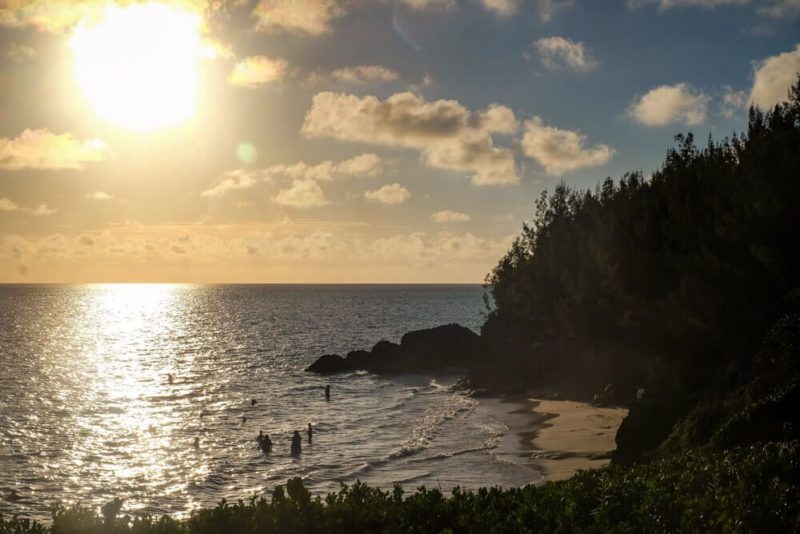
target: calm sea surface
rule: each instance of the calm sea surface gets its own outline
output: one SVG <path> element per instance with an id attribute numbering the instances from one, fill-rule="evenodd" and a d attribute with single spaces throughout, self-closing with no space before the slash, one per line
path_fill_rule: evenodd
<path id="1" fill-rule="evenodd" d="M 476 487 L 495 484 L 515 487 L 539 478 L 537 471 L 519 464 L 498 445 L 510 428 L 490 411 L 448 387 L 458 378 L 404 375 L 387 378 L 360 372 L 320 378 L 303 370 L 322 353 L 367 349 L 382 338 L 397 342 L 404 332 L 455 321 L 477 331 L 482 321 L 482 289 L 478 286 L 275 286 L 89 285 L 85 286 L 0 286 L 0 512 L 47 519 L 53 501 L 99 505 L 117 496 L 125 499 L 125 510 L 183 515 L 192 509 L 271 490 L 292 476 L 301 476 L 312 491 L 322 493 L 359 479 L 378 486 Z M 260 429 L 271 436 L 275 447 L 272 455 L 261 454 L 254 440 Z M 304 437 L 303 451 L 298 459 L 289 455 L 290 436 L 296 428 Z M 310 421 L 315 429 L 313 444 L 308 445 L 304 429 Z M 322 389 L 331 383 L 332 399 L 326 403 Z"/>

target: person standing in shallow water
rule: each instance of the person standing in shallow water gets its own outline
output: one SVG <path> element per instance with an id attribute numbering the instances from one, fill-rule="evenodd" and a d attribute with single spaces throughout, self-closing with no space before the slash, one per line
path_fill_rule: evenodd
<path id="1" fill-rule="evenodd" d="M 266 454 L 270 453 L 272 449 L 272 443 L 270 437 L 266 433 L 260 441 L 260 447 L 262 452 Z"/>
<path id="2" fill-rule="evenodd" d="M 298 455 L 301 453 L 302 447 L 301 443 L 302 441 L 299 431 L 295 430 L 291 442 L 291 455 Z"/>
<path id="3" fill-rule="evenodd" d="M 307 433 L 308 437 L 308 443 L 311 444 L 312 442 L 313 436 L 313 432 L 311 423 L 308 423 Z"/>
<path id="4" fill-rule="evenodd" d="M 326 400 L 330 400 L 330 385 L 326 385 L 325 388 L 325 396 Z"/>

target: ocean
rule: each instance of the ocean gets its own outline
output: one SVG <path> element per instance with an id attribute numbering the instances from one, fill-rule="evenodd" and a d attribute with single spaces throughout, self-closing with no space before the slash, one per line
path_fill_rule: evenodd
<path id="1" fill-rule="evenodd" d="M 180 518 L 195 508 L 266 493 L 296 475 L 317 495 L 360 480 L 387 489 L 398 483 L 410 490 L 422 485 L 449 490 L 453 487 L 520 486 L 540 479 L 541 473 L 514 450 L 513 423 L 498 410 L 451 389 L 458 376 L 403 375 L 384 377 L 361 372 L 319 377 L 303 370 L 320 355 L 368 348 L 381 339 L 397 342 L 406 331 L 455 322 L 479 332 L 484 310 L 482 287 L 470 285 L 117 285 L 0 286 L 0 512 L 38 519 L 49 519 L 49 507 L 56 501 L 98 506 L 116 497 L 125 499 L 125 513 L 171 514 Z M 271 437 L 275 449 L 267 456 L 259 450 L 255 439 L 261 429 Z M 297 458 L 288 454 L 293 430 L 303 435 L 303 451 Z M 305 430 L 310 422 L 314 428 L 313 443 L 308 443 Z M 331 400 L 325 400 L 324 385 L 331 385 Z"/>

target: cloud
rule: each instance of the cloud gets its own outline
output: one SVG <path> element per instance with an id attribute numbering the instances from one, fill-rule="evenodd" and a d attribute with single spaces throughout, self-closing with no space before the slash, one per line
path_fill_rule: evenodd
<path id="1" fill-rule="evenodd" d="M 608 162 L 615 154 L 615 150 L 606 145 L 598 144 L 591 147 L 586 147 L 586 137 L 578 132 L 546 126 L 540 117 L 535 117 L 525 122 L 524 128 L 525 132 L 521 144 L 524 153 L 544 167 L 545 172 L 549 175 L 556 176 L 585 167 L 602 165 Z"/>
<path id="2" fill-rule="evenodd" d="M 520 0 L 480 0 L 484 8 L 498 16 L 507 17 L 516 14 L 519 8 Z"/>
<path id="3" fill-rule="evenodd" d="M 35 49 L 27 45 L 16 43 L 12 43 L 5 49 L 5 56 L 11 60 L 18 63 L 36 57 L 37 53 Z"/>
<path id="4" fill-rule="evenodd" d="M 537 9 L 540 21 L 544 23 L 548 22 L 560 12 L 566 9 L 574 7 L 576 1 L 572 0 L 538 0 Z"/>
<path id="5" fill-rule="evenodd" d="M 411 193 L 404 187 L 397 183 L 394 183 L 389 185 L 385 185 L 377 190 L 364 192 L 364 196 L 367 200 L 374 201 L 389 205 L 393 205 L 402 204 L 411 197 Z"/>
<path id="6" fill-rule="evenodd" d="M 576 42 L 566 38 L 558 36 L 553 36 L 536 40 L 532 46 L 537 50 L 540 59 L 545 68 L 554 71 L 566 69 L 582 72 L 587 72 L 593 69 L 597 64 L 586 49 L 584 44 L 580 42 Z"/>
<path id="7" fill-rule="evenodd" d="M 105 201 L 114 199 L 114 196 L 105 192 L 101 191 L 95 191 L 86 194 L 84 198 L 97 201 Z"/>
<path id="8" fill-rule="evenodd" d="M 518 128 L 519 124 L 512 110 L 505 106 L 497 104 L 492 104 L 485 110 L 477 113 L 478 127 L 483 130 L 490 133 L 510 134 L 515 132 Z"/>
<path id="9" fill-rule="evenodd" d="M 335 79 L 343 82 L 361 84 L 371 82 L 389 82 L 399 80 L 398 74 L 392 70 L 379 65 L 361 65 L 357 66 L 344 68 L 334 70 L 331 75 Z"/>
<path id="10" fill-rule="evenodd" d="M 407 5 L 416 10 L 428 10 L 432 9 L 445 10 L 449 9 L 455 6 L 456 4 L 455 0 L 401 0 Z"/>
<path id="11" fill-rule="evenodd" d="M 101 6 L 99 2 L 87 0 L 13 0 L 0 3 L 0 26 L 17 28 L 26 27 L 31 27 L 44 32 L 59 32 L 76 24 L 85 17 L 95 15 Z"/>
<path id="12" fill-rule="evenodd" d="M 46 129 L 33 130 L 27 129 L 15 138 L 0 138 L 0 169 L 7 170 L 35 169 L 42 170 L 50 170 L 67 169 L 78 170 L 84 168 L 85 163 L 102 161 L 105 157 L 108 147 L 106 143 L 98 139 L 91 139 L 84 141 L 79 141 L 72 133 L 54 134 Z"/>
<path id="13" fill-rule="evenodd" d="M 233 190 L 244 189 L 251 187 L 257 183 L 257 180 L 254 172 L 241 169 L 236 169 L 225 173 L 222 181 L 213 187 L 201 193 L 201 197 L 220 197 Z"/>
<path id="14" fill-rule="evenodd" d="M 249 188 L 260 182 L 272 182 L 280 180 L 300 180 L 327 181 L 349 177 L 370 177 L 380 175 L 383 170 L 383 163 L 380 157 L 372 153 L 363 153 L 352 158 L 336 162 L 328 160 L 313 165 L 301 161 L 290 164 L 277 164 L 266 168 L 253 170 L 245 169 L 238 169 L 226 172 L 222 181 L 213 187 L 200 194 L 205 197 L 220 197 L 233 190 Z"/>
<path id="15" fill-rule="evenodd" d="M 288 63 L 282 59 L 274 59 L 262 55 L 260 56 L 253 56 L 245 58 L 236 64 L 229 78 L 230 83 L 237 86 L 249 88 L 256 88 L 266 84 L 276 82 L 282 80 L 286 75 L 288 71 Z"/>
<path id="16" fill-rule="evenodd" d="M 690 125 L 702 124 L 705 120 L 707 105 L 711 99 L 701 91 L 696 90 L 686 83 L 681 83 L 674 85 L 662 85 L 651 90 L 633 102 L 626 112 L 636 121 L 647 126 L 660 126 L 680 122 Z"/>
<path id="17" fill-rule="evenodd" d="M 477 185 L 511 184 L 519 181 L 511 150 L 495 147 L 489 132 L 473 125 L 481 122 L 481 115 L 472 113 L 455 100 L 438 100 L 429 102 L 409 92 L 397 93 L 382 101 L 374 96 L 359 96 L 328 92 L 316 94 L 302 126 L 302 134 L 308 138 L 331 138 L 347 141 L 413 148 L 421 151 L 423 162 L 434 167 L 471 173 L 473 183 Z"/>
<path id="18" fill-rule="evenodd" d="M 431 220 L 437 223 L 457 223 L 466 222 L 471 219 L 470 215 L 465 213 L 446 210 L 442 211 L 439 211 L 432 214 Z"/>
<path id="19" fill-rule="evenodd" d="M 506 235 L 478 235 L 468 232 L 433 231 L 399 232 L 397 228 L 319 220 L 312 222 L 286 219 L 269 223 L 237 223 L 223 224 L 193 223 L 148 225 L 133 223 L 111 225 L 88 232 L 21 235 L 0 234 L 0 279 L 7 281 L 20 280 L 19 265 L 28 266 L 26 280 L 37 282 L 126 281 L 243 282 L 422 282 L 441 281 L 478 283 L 507 250 L 517 232 Z M 94 245 L 81 245 L 84 236 L 92 241 Z M 186 270 L 186 258 L 191 260 L 191 270 Z M 181 236 L 191 237 L 181 242 Z"/>
<path id="20" fill-rule="evenodd" d="M 15 212 L 28 213 L 37 216 L 46 216 L 57 212 L 57 210 L 50 208 L 44 203 L 40 204 L 34 208 L 27 208 L 19 206 L 19 205 L 5 197 L 0 199 L 0 212 Z"/>
<path id="21" fill-rule="evenodd" d="M 131 3 L 127 0 L 1 0 L 0 5 L 0 26 L 16 28 L 32 28 L 42 32 L 57 33 L 65 31 L 86 19 L 96 17 L 107 7 L 111 4 L 123 5 Z M 170 5 L 178 5 L 182 9 L 189 10 L 202 14 L 208 14 L 225 9 L 224 2 L 212 0 L 171 0 Z"/>
<path id="22" fill-rule="evenodd" d="M 11 211 L 19 211 L 20 207 L 14 202 L 7 198 L 3 197 L 4 198 L 0 198 L 0 211 L 10 212 Z"/>
<path id="23" fill-rule="evenodd" d="M 382 161 L 380 157 L 375 154 L 369 153 L 364 153 L 347 160 L 342 161 L 333 166 L 331 177 L 340 176 L 351 176 L 355 177 L 362 176 L 378 176 L 382 171 Z"/>
<path id="24" fill-rule="evenodd" d="M 771 107 L 787 100 L 789 89 L 796 80 L 800 71 L 800 44 L 792 51 L 782 53 L 765 59 L 755 64 L 753 75 L 754 82 L 750 94 L 750 102 L 763 108 Z"/>
<path id="25" fill-rule="evenodd" d="M 256 31 L 271 31 L 282 30 L 312 36 L 318 36 L 330 32 L 332 20 L 343 14 L 343 8 L 337 0 L 261 0 L 256 6 L 252 13 L 256 20 Z"/>
<path id="26" fill-rule="evenodd" d="M 746 91 L 735 91 L 731 86 L 723 86 L 722 103 L 720 114 L 725 118 L 729 119 L 746 109 L 748 104 L 748 95 Z"/>
<path id="27" fill-rule="evenodd" d="M 281 190 L 273 197 L 273 201 L 280 205 L 304 209 L 324 206 L 330 203 L 325 199 L 324 194 L 317 182 L 312 179 L 295 179 L 289 188 Z"/>
<path id="28" fill-rule="evenodd" d="M 776 19 L 792 19 L 800 14 L 800 0 L 778 0 L 771 5 L 763 7 L 758 10 L 759 14 Z"/>
<path id="29" fill-rule="evenodd" d="M 729 5 L 744 5 L 750 3 L 750 0 L 628 0 L 628 7 L 632 9 L 652 4 L 657 4 L 659 10 L 667 10 L 672 8 L 691 7 L 697 7 L 709 9 Z"/>

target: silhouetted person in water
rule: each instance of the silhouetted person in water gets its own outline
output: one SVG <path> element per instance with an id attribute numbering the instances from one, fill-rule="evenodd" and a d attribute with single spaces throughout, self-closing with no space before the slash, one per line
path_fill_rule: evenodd
<path id="1" fill-rule="evenodd" d="M 195 437 L 194 442 L 194 448 L 197 449 L 198 449 L 200 444 L 199 439 L 199 437 Z"/>
<path id="2" fill-rule="evenodd" d="M 168 382 L 171 386 L 174 382 L 174 378 L 172 374 L 170 372 L 168 375 Z"/>
<path id="3" fill-rule="evenodd" d="M 256 399 L 251 399 L 251 406 L 253 406 L 257 404 L 257 403 Z"/>
<path id="4" fill-rule="evenodd" d="M 262 429 L 261 431 L 260 429 L 259 434 L 256 439 L 256 441 L 260 444 L 261 444 L 264 438 L 264 435 Z"/>
<path id="5" fill-rule="evenodd" d="M 262 437 L 260 436 L 260 448 L 263 453 L 268 454 L 272 451 L 272 444 L 271 440 L 268 434 Z"/>
<path id="6" fill-rule="evenodd" d="M 295 430 L 291 442 L 291 455 L 300 455 L 302 447 L 301 444 L 302 440 L 299 432 Z"/>
<path id="7" fill-rule="evenodd" d="M 330 385 L 326 385 L 325 388 L 325 396 L 326 400 L 330 400 Z"/>
<path id="8" fill-rule="evenodd" d="M 311 423 L 308 423 L 307 436 L 308 434 L 308 443 L 311 444 L 312 442 L 313 436 L 313 432 Z"/>
<path id="9" fill-rule="evenodd" d="M 242 416 L 242 421 L 243 425 L 245 422 L 246 424 L 247 418 L 246 416 Z"/>

